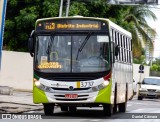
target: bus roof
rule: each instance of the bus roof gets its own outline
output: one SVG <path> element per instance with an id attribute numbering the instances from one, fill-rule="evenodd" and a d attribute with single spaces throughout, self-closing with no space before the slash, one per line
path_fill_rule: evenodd
<path id="1" fill-rule="evenodd" d="M 68 17 L 56 17 L 46 18 L 38 19 L 36 22 L 36 23 L 40 21 L 48 20 L 57 19 L 76 19 L 74 18 L 78 19 L 82 19 L 85 18 L 83 19 L 87 18 L 85 19 L 98 20 L 107 21 L 109 23 L 109 27 L 111 27 L 115 29 L 116 29 L 124 34 L 125 34 L 130 37 L 131 37 L 131 33 L 128 31 L 124 29 L 118 25 L 114 23 L 110 20 L 106 18 L 100 18 L 96 17 L 98 18 L 94 17 L 90 17 L 76 16 L 70 16 Z"/>

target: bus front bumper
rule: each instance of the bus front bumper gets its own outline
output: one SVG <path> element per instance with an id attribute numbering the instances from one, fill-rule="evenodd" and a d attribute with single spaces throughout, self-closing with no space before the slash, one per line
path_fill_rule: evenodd
<path id="1" fill-rule="evenodd" d="M 42 90 L 35 86 L 34 85 L 33 92 L 33 101 L 35 104 L 44 103 L 106 103 L 111 104 L 111 82 L 107 87 L 99 91 L 93 92 L 88 92 L 82 91 L 84 92 L 78 91 L 74 92 L 70 91 L 71 92 L 65 91 L 55 91 L 54 93 L 48 92 L 46 92 Z M 66 98 L 66 94 L 76 94 L 78 97 L 74 99 L 70 99 Z"/>

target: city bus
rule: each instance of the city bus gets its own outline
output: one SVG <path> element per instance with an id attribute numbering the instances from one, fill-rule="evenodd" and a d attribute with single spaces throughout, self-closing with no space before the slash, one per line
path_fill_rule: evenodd
<path id="1" fill-rule="evenodd" d="M 45 115 L 53 115 L 54 111 L 54 106 L 59 106 L 62 111 L 68 111 L 75 112 L 77 109 L 77 107 L 101 107 L 103 112 L 105 116 L 111 116 L 115 112 L 125 112 L 128 99 L 133 96 L 132 58 L 131 38 L 132 39 L 131 33 L 110 21 L 109 19 L 100 18 L 86 17 L 77 16 L 75 17 L 61 17 L 38 19 L 36 22 L 35 29 L 31 32 L 28 45 L 30 53 L 33 58 L 33 68 L 34 72 L 33 85 L 33 102 L 36 104 L 43 104 L 44 110 Z"/>

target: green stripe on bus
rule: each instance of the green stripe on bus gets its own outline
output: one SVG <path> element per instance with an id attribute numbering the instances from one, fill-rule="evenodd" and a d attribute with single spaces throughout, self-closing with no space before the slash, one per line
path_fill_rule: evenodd
<path id="1" fill-rule="evenodd" d="M 33 102 L 36 103 L 48 103 L 49 102 L 45 93 L 45 92 L 39 89 L 35 86 L 34 85 L 33 92 Z"/>
<path id="2" fill-rule="evenodd" d="M 41 78 L 35 74 L 34 73 L 34 78 L 36 78 L 38 80 Z"/>
<path id="3" fill-rule="evenodd" d="M 111 103 L 111 90 L 112 82 L 110 81 L 109 85 L 104 89 L 99 91 L 99 92 L 96 98 L 95 103 Z"/>

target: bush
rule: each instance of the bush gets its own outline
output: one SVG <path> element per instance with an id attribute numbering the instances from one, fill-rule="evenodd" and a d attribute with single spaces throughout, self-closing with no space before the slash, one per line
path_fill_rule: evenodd
<path id="1" fill-rule="evenodd" d="M 154 66 L 151 66 L 150 70 L 153 71 L 158 71 L 158 68 L 160 72 L 160 66 L 159 66 L 155 64 L 152 65 Z"/>

